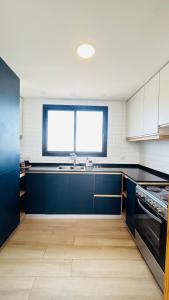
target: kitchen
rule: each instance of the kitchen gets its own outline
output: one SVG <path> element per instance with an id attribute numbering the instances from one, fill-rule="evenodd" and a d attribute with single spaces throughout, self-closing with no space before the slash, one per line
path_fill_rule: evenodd
<path id="1" fill-rule="evenodd" d="M 0 299 L 96 299 L 100 300 L 117 299 L 169 299 L 169 235 L 167 227 L 168 217 L 169 173 L 169 61 L 168 53 L 169 3 L 161 1 L 103 1 L 40 1 L 0 0 L 0 185 L 1 204 L 0 213 Z"/>

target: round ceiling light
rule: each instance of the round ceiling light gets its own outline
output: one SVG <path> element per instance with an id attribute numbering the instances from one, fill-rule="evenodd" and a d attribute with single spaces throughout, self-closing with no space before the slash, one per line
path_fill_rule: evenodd
<path id="1" fill-rule="evenodd" d="M 93 57 L 95 53 L 95 50 L 93 46 L 89 44 L 84 44 L 80 45 L 77 49 L 77 54 L 82 58 L 87 59 Z"/>

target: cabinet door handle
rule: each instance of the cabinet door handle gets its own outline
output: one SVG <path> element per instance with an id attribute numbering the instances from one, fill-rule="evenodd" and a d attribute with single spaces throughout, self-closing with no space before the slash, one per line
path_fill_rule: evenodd
<path id="1" fill-rule="evenodd" d="M 156 221 L 161 224 L 162 223 L 161 219 L 157 217 L 144 207 L 143 204 L 142 205 L 140 201 L 137 197 L 137 201 L 139 205 L 145 213 L 149 215 L 150 217 Z"/>
<path id="2" fill-rule="evenodd" d="M 121 197 L 121 194 L 117 195 L 101 194 L 94 194 L 94 197 L 99 198 L 99 197 L 108 198 L 112 198 Z"/>

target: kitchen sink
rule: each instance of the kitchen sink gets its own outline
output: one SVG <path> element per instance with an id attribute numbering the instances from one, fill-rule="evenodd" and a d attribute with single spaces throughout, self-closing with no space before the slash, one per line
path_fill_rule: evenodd
<path id="1" fill-rule="evenodd" d="M 63 165 L 59 166 L 55 169 L 57 170 L 70 171 L 74 171 L 72 170 L 77 171 L 84 171 L 85 170 L 85 166 L 72 166 Z"/>

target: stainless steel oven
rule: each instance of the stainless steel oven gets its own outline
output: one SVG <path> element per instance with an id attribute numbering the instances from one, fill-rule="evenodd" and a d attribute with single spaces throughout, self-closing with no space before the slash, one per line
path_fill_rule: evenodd
<path id="1" fill-rule="evenodd" d="M 155 195 L 149 192 L 138 186 L 136 189 L 136 198 L 137 202 L 136 209 L 135 236 L 137 245 L 139 249 L 146 261 L 153 274 L 162 290 L 163 290 L 164 275 L 165 261 L 166 241 L 167 223 L 166 219 L 167 219 L 167 205 L 155 197 Z"/>

